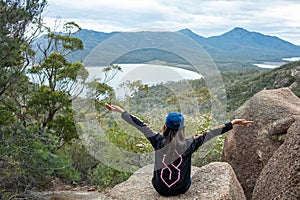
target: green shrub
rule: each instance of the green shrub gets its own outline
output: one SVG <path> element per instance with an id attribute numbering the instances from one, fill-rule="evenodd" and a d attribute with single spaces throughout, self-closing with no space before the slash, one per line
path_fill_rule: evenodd
<path id="1" fill-rule="evenodd" d="M 118 171 L 118 170 L 108 167 L 105 165 L 101 163 L 99 164 L 98 164 L 96 168 L 88 170 L 88 178 L 92 184 L 97 185 L 100 190 L 102 190 L 108 187 L 111 187 L 116 185 L 126 180 L 130 177 L 131 173 Z"/>
<path id="2" fill-rule="evenodd" d="M 219 136 L 209 141 L 199 148 L 198 152 L 196 152 L 193 156 L 193 158 L 192 165 L 200 167 L 208 164 L 212 162 L 220 162 L 222 154 L 225 137 L 224 133 L 222 136 Z"/>

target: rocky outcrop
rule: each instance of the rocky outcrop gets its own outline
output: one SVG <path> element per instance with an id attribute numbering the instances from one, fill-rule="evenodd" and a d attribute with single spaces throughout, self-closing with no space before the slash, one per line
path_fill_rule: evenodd
<path id="1" fill-rule="evenodd" d="M 31 193 L 26 196 L 23 198 L 22 199 L 42 200 L 102 200 L 106 199 L 106 195 L 104 193 L 100 193 L 95 191 L 92 192 L 88 191 L 49 191 L 47 192 L 37 192 Z"/>
<path id="2" fill-rule="evenodd" d="M 170 197 L 164 197 L 158 194 L 154 189 L 151 183 L 151 179 L 153 174 L 153 165 L 149 165 L 142 168 L 135 172 L 127 181 L 120 184 L 116 186 L 111 190 L 107 196 L 107 199 L 115 199 L 130 200 L 134 199 L 141 200 L 146 200 L 181 199 L 188 200 L 186 199 L 219 200 L 244 200 L 245 198 L 242 188 L 236 177 L 233 170 L 229 164 L 224 162 L 214 162 L 200 168 L 196 167 L 192 167 L 192 184 L 189 190 L 184 194 L 178 196 Z"/>
<path id="3" fill-rule="evenodd" d="M 293 123 L 287 131 L 284 142 L 274 154 L 263 169 L 255 185 L 252 200 L 278 199 L 296 200 L 300 199 L 300 118 Z"/>
<path id="4" fill-rule="evenodd" d="M 280 88 L 282 89 L 270 90 L 264 90 L 256 94 L 234 113 L 234 118 L 245 118 L 250 120 L 254 120 L 254 124 L 248 127 L 240 126 L 235 126 L 233 130 L 227 133 L 223 150 L 222 161 L 228 162 L 233 168 L 244 190 L 247 199 L 251 199 L 256 182 L 265 166 L 278 166 L 276 167 L 282 166 L 278 163 L 268 162 L 279 147 L 284 148 L 285 138 L 288 132 L 292 132 L 289 130 L 296 122 L 300 116 L 300 101 L 298 97 L 292 93 L 290 89 L 286 88 Z M 263 187 L 264 191 L 263 190 L 259 193 L 260 190 L 257 185 L 257 194 L 267 193 L 268 188 L 272 190 L 269 183 Z M 282 151 L 291 152 L 294 147 L 290 147 Z M 287 137 L 296 137 L 295 132 L 299 131 L 299 129 Z M 271 182 L 262 179 L 260 182 L 266 184 Z M 277 169 L 279 174 L 284 174 L 282 171 L 285 167 L 281 169 Z M 293 156 L 299 156 L 299 153 Z M 288 158 L 282 156 L 282 159 Z M 268 200 L 273 198 L 264 198 Z M 299 139 L 295 141 L 299 143 Z M 285 153 L 283 153 L 277 153 L 281 155 Z M 282 160 L 282 164 L 286 161 Z M 290 174 L 286 173 L 286 175 L 292 175 Z"/>

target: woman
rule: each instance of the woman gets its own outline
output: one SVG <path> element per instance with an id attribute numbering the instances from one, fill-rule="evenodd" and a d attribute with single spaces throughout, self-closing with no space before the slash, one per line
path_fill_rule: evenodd
<path id="1" fill-rule="evenodd" d="M 119 112 L 124 120 L 138 129 L 148 138 L 155 150 L 155 162 L 152 183 L 153 186 L 158 193 L 164 196 L 172 196 L 185 193 L 189 188 L 191 184 L 191 159 L 192 155 L 203 143 L 216 136 L 231 130 L 233 125 L 241 124 L 242 125 L 251 125 L 253 121 L 248 121 L 244 119 L 235 119 L 222 125 L 215 127 L 215 128 L 206 130 L 189 139 L 185 139 L 184 132 L 184 118 L 182 114 L 178 112 L 172 112 L 167 115 L 163 128 L 163 134 L 160 134 L 154 131 L 142 121 L 133 115 L 129 113 L 120 107 L 115 105 L 111 105 L 105 104 L 106 108 L 112 111 Z"/>

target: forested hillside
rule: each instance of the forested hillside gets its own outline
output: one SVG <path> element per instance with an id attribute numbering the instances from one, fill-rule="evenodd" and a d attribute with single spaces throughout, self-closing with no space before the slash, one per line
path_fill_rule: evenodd
<path id="1" fill-rule="evenodd" d="M 285 87 L 289 87 L 296 95 L 300 97 L 300 61 L 298 61 L 285 64 L 280 67 L 270 70 L 251 70 L 231 72 L 225 72 L 221 73 L 226 91 L 227 99 L 227 112 L 231 112 L 235 110 L 251 97 L 258 92 L 265 89 L 273 89 Z M 205 82 L 202 78 L 198 80 L 186 80 L 178 82 L 172 82 L 165 84 L 156 85 L 148 88 L 147 92 L 143 91 L 139 92 L 136 96 L 132 97 L 131 102 L 136 102 L 136 107 L 135 109 L 137 112 L 155 109 L 157 107 L 164 107 L 173 102 L 188 100 L 193 97 L 197 98 L 200 110 L 200 113 L 207 113 L 211 106 L 209 90 L 206 86 Z M 176 88 L 176 92 L 172 92 L 167 88 Z M 192 90 L 188 89 L 190 86 Z"/>
<path id="2" fill-rule="evenodd" d="M 272 70 L 262 71 L 253 70 L 236 72 L 234 73 L 223 73 L 222 77 L 225 85 L 226 89 L 228 104 L 228 112 L 235 110 L 251 97 L 258 92 L 264 89 L 273 89 L 285 87 L 289 87 L 299 98 L 300 96 L 300 61 L 285 64 Z"/>

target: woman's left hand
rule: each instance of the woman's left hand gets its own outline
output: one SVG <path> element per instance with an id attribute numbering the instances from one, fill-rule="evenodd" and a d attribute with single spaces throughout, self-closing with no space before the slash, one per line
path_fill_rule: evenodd
<path id="1" fill-rule="evenodd" d="M 245 119 L 235 119 L 230 122 L 234 125 L 237 124 L 238 124 L 247 126 L 252 125 L 254 121 L 249 121 Z"/>

